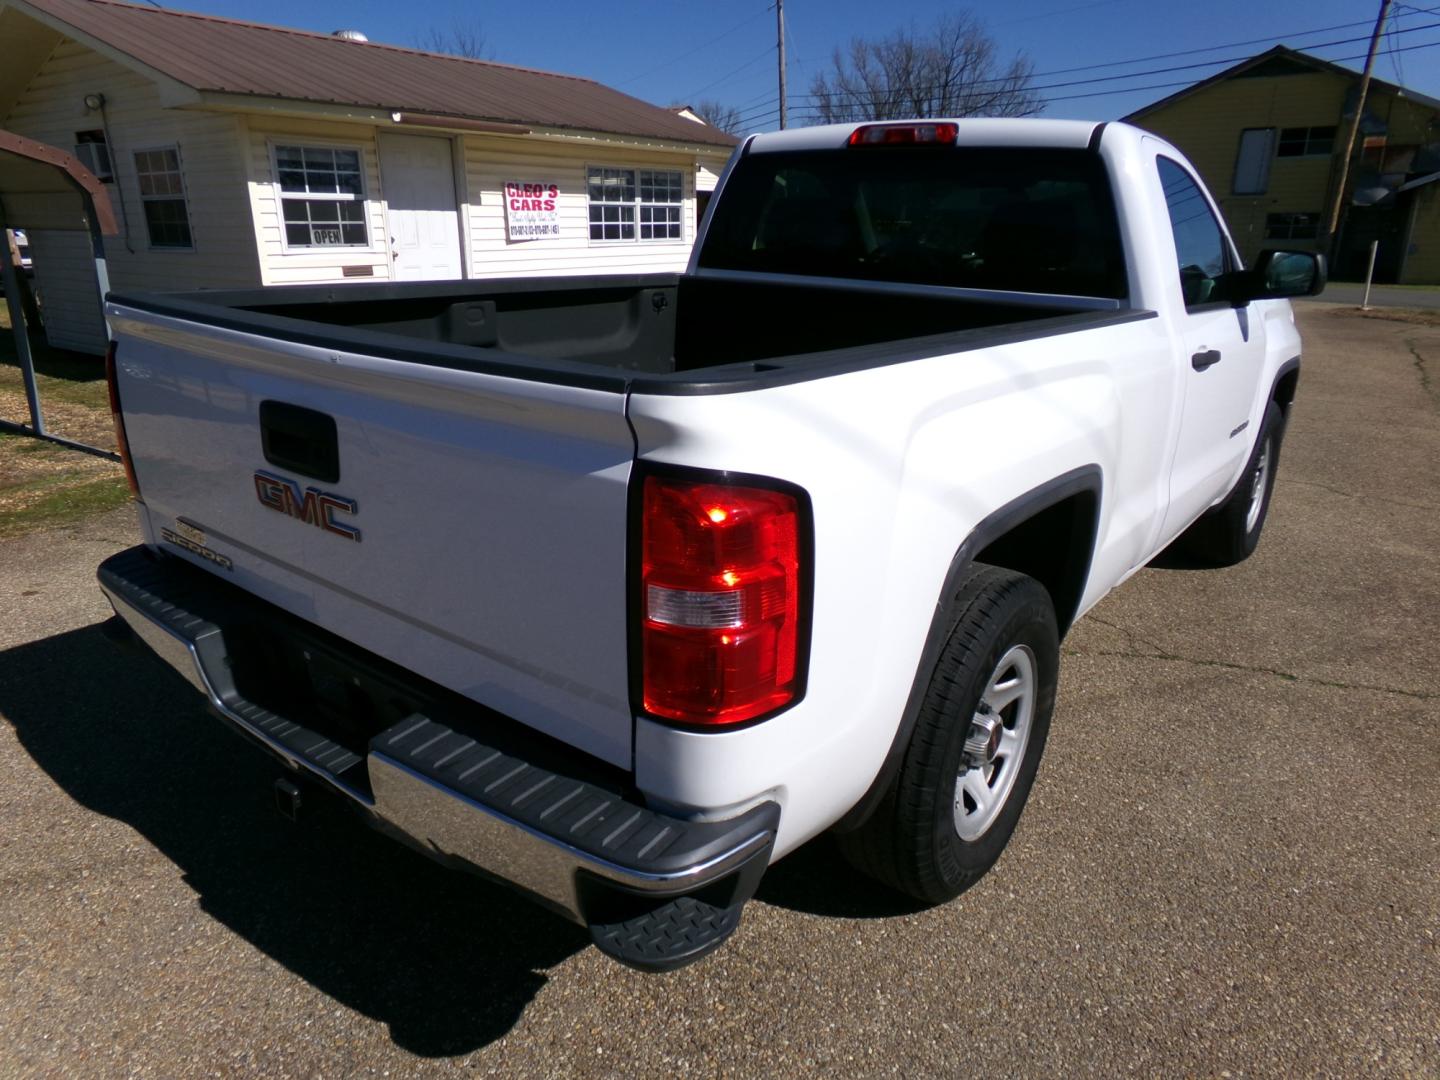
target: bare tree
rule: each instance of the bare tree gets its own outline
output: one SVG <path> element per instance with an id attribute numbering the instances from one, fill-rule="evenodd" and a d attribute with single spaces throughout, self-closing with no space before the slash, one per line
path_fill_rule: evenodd
<path id="1" fill-rule="evenodd" d="M 1028 58 L 1018 53 L 1006 63 L 997 54 L 997 46 L 978 19 L 967 11 L 941 16 L 931 28 L 918 32 L 913 26 L 878 40 L 852 39 L 847 52 L 837 48 L 832 58 L 833 72 L 816 74 L 811 84 L 812 105 L 806 119 L 813 124 L 916 117 L 1029 116 L 1043 111 L 1045 100 L 1028 87 L 1034 70 Z"/>
<path id="2" fill-rule="evenodd" d="M 671 110 L 687 107 L 709 125 L 730 134 L 740 135 L 743 127 L 740 110 L 713 100 L 702 100 L 695 104 L 687 106 L 682 103 L 672 104 Z"/>
<path id="3" fill-rule="evenodd" d="M 474 59 L 493 59 L 493 50 L 489 49 L 487 36 L 477 21 L 456 18 L 446 30 L 433 26 L 424 34 L 416 38 L 416 46 L 422 50 Z"/>

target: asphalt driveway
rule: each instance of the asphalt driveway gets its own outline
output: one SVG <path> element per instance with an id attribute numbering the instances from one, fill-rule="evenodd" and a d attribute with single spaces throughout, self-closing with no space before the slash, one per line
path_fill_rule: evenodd
<path id="1" fill-rule="evenodd" d="M 1375 285 L 1371 289 L 1370 304 L 1375 307 L 1384 307 L 1440 311 L 1440 287 L 1426 287 Z M 1321 296 L 1315 299 L 1321 302 L 1359 306 L 1364 298 L 1364 284 L 1333 282 L 1328 284 Z"/>
<path id="2" fill-rule="evenodd" d="M 1055 726 L 1034 795 L 1011 848 L 988 877 L 950 906 L 920 911 L 853 877 L 823 841 L 774 867 L 732 943 L 708 960 L 670 976 L 640 976 L 601 958 L 580 931 L 490 885 L 442 870 L 329 809 L 294 827 L 273 812 L 268 788 L 278 770 L 207 718 L 190 688 L 158 665 L 114 651 L 97 628 L 109 612 L 92 579 L 95 564 L 134 538 L 127 511 L 0 545 L 0 1075 L 10 1076 L 373 1076 L 470 1070 L 511 1075 L 707 1075 L 1440 1074 L 1440 326 L 1358 316 L 1314 303 L 1299 309 L 1308 349 L 1267 533 L 1255 558 L 1228 572 L 1145 570 L 1103 602 L 1069 636 Z"/>

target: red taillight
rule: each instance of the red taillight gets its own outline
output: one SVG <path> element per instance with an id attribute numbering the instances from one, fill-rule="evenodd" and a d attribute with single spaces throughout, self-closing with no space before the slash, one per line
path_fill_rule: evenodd
<path id="1" fill-rule="evenodd" d="M 881 124 L 860 126 L 848 138 L 848 146 L 917 145 L 953 145 L 958 137 L 958 125 L 951 123 L 915 123 L 909 124 Z"/>
<path id="2" fill-rule="evenodd" d="M 117 447 L 132 496 L 139 500 L 140 493 L 130 454 L 119 396 L 116 363 L 116 342 L 110 341 L 105 360 L 105 372 L 107 383 L 109 402 Z"/>
<path id="3" fill-rule="evenodd" d="M 791 703 L 799 692 L 803 666 L 801 628 L 807 525 L 798 495 L 768 488 L 648 476 L 644 481 L 640 596 L 643 708 L 654 716 L 692 724 L 727 725 L 754 719 Z"/>

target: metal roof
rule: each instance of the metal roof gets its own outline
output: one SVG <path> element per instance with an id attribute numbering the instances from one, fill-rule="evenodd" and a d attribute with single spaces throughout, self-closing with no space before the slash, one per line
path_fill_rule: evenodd
<path id="1" fill-rule="evenodd" d="M 474 120 L 622 135 L 727 148 L 738 142 L 733 137 L 585 78 L 285 28 L 109 0 L 10 0 L 7 6 L 19 12 L 32 11 L 83 44 L 100 43 L 195 91 L 392 111 L 408 111 Z"/>

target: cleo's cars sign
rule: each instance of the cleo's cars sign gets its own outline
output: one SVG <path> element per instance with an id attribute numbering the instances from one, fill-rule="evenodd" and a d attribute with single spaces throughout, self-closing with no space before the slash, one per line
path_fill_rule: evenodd
<path id="1" fill-rule="evenodd" d="M 509 181 L 504 185 L 504 194 L 508 242 L 558 237 L 560 233 L 558 204 L 559 190 L 556 184 Z"/>

